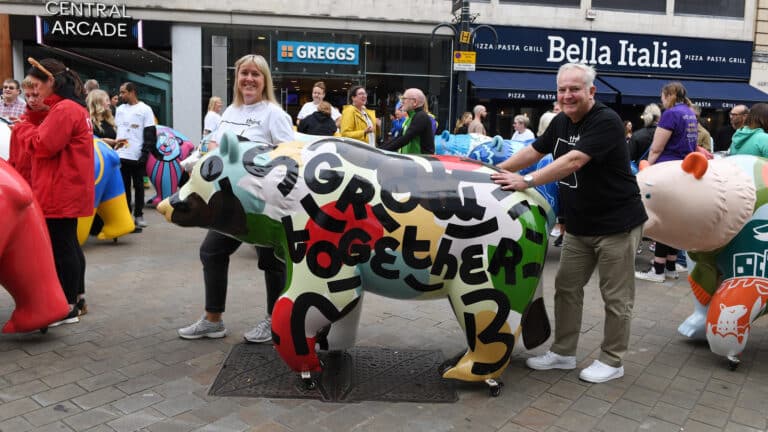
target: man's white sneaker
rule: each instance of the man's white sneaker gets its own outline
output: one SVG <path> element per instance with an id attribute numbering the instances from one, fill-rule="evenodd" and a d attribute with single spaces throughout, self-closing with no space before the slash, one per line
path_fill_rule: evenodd
<path id="1" fill-rule="evenodd" d="M 576 361 L 575 356 L 565 356 L 549 351 L 546 352 L 546 353 L 540 356 L 533 357 L 526 359 L 526 365 L 530 368 L 536 370 L 563 369 L 568 370 L 576 369 Z"/>
<path id="2" fill-rule="evenodd" d="M 679 275 L 677 271 L 671 270 L 665 270 L 665 277 L 667 278 L 674 279 L 678 279 L 679 277 Z"/>
<path id="3" fill-rule="evenodd" d="M 624 376 L 624 370 L 623 366 L 615 367 L 610 366 L 596 359 L 590 366 L 582 370 L 579 375 L 580 379 L 588 382 L 597 383 L 602 383 Z"/>
<path id="4" fill-rule="evenodd" d="M 663 283 L 665 280 L 665 274 L 659 274 L 655 273 L 654 269 L 652 267 L 649 271 L 645 272 L 641 272 L 635 271 L 635 278 L 652 282 L 657 283 Z"/>
<path id="5" fill-rule="evenodd" d="M 688 272 L 688 268 L 678 263 L 676 263 L 676 271 L 679 273 L 684 273 Z"/>

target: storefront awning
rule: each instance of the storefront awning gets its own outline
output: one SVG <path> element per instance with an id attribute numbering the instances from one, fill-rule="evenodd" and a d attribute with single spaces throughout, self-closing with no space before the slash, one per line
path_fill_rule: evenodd
<path id="1" fill-rule="evenodd" d="M 768 102 L 768 94 L 744 82 L 718 82 L 712 81 L 678 80 L 684 85 L 691 100 L 703 108 L 727 109 L 739 104 L 750 105 L 757 102 Z M 636 78 L 624 77 L 612 77 L 597 77 L 602 81 L 619 91 L 622 104 L 637 104 L 660 103 L 661 90 L 664 85 L 673 80 L 667 79 Z"/>
<path id="2" fill-rule="evenodd" d="M 468 79 L 472 82 L 474 89 L 474 95 L 478 98 L 483 98 L 513 100 L 526 100 L 553 101 L 557 98 L 555 73 L 505 72 L 486 71 L 468 72 Z M 615 102 L 617 93 L 608 86 L 597 83 L 597 99 L 603 102 L 611 103 Z"/>

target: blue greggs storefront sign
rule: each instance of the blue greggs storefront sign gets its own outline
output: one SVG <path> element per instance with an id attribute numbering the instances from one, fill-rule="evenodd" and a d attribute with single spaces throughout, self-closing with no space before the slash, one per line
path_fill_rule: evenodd
<path id="1" fill-rule="evenodd" d="M 601 73 L 611 72 L 649 76 L 659 75 L 749 80 L 752 58 L 752 41 L 729 41 L 665 36 L 532 28 L 501 26 L 495 26 L 498 36 L 498 43 L 494 43 L 490 32 L 478 31 L 474 44 L 478 67 L 489 67 L 555 69 L 565 62 L 580 62 L 592 65 Z"/>
<path id="2" fill-rule="evenodd" d="M 319 63 L 332 64 L 355 65 L 359 64 L 359 46 L 354 44 L 346 44 L 315 42 L 283 41 L 277 41 L 277 60 L 281 62 L 304 63 Z"/>

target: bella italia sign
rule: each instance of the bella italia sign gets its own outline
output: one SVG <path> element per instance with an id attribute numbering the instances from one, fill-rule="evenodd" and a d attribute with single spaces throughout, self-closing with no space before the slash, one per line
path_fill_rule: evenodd
<path id="1" fill-rule="evenodd" d="M 563 63 L 574 62 L 590 64 L 600 73 L 611 72 L 627 74 L 744 79 L 749 79 L 752 60 L 752 43 L 747 41 L 734 41 L 616 33 L 495 26 L 499 41 L 494 44 L 487 32 L 478 32 L 474 46 L 477 56 L 477 67 L 494 67 L 556 69 Z"/>
<path id="2" fill-rule="evenodd" d="M 142 43 L 142 30 L 141 21 L 134 21 L 128 13 L 124 4 L 112 4 L 92 2 L 49 1 L 44 4 L 47 16 L 37 17 L 37 41 L 41 44 L 56 46 L 70 46 L 104 48 L 135 48 Z"/>

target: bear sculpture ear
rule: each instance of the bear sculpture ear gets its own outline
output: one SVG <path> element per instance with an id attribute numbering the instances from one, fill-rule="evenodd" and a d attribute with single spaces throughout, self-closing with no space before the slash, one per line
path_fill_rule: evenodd
<path id="1" fill-rule="evenodd" d="M 220 154 L 224 157 L 229 157 L 229 163 L 236 163 L 239 159 L 239 141 L 237 137 L 234 133 L 230 132 L 225 132 L 221 139 L 220 148 Z"/>
<path id="2" fill-rule="evenodd" d="M 650 166 L 650 164 L 647 159 L 642 159 L 644 160 L 641 160 L 638 167 L 638 171 L 641 171 L 646 168 Z"/>
<path id="3" fill-rule="evenodd" d="M 683 161 L 681 167 L 684 171 L 693 175 L 697 179 L 701 179 L 706 172 L 708 168 L 708 162 L 705 156 L 698 152 L 692 152 L 687 155 Z"/>

